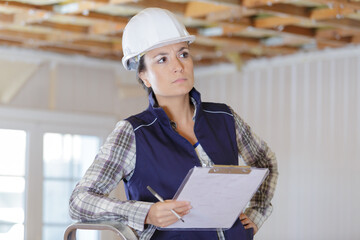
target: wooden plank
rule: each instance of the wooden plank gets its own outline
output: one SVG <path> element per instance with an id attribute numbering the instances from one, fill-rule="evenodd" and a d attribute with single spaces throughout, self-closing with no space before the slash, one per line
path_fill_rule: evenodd
<path id="1" fill-rule="evenodd" d="M 220 25 L 218 25 L 222 28 L 223 32 L 223 35 L 225 35 L 237 33 L 242 31 L 248 28 L 249 26 L 249 25 L 238 23 L 220 23 Z"/>
<path id="2" fill-rule="evenodd" d="M 311 0 L 312 2 L 321 3 L 325 5 L 329 6 L 329 8 L 338 8 L 336 7 L 343 8 L 348 8 L 356 10 L 360 10 L 360 3 L 356 2 L 352 2 L 347 0 Z"/>
<path id="3" fill-rule="evenodd" d="M 272 46 L 262 47 L 263 54 L 267 56 L 288 55 L 291 54 L 293 54 L 299 51 L 299 47 L 289 46 L 283 45 L 285 46 Z"/>
<path id="4" fill-rule="evenodd" d="M 316 28 L 309 28 L 293 25 L 287 25 L 286 27 L 285 25 L 282 31 L 283 32 L 290 33 L 300 35 L 311 37 L 313 37 L 315 36 L 317 31 Z"/>
<path id="5" fill-rule="evenodd" d="M 6 5 L 9 6 L 14 6 L 28 8 L 39 10 L 53 11 L 53 5 L 39 5 L 29 4 L 21 2 L 11 1 L 1 1 L 1 3 Z"/>
<path id="6" fill-rule="evenodd" d="M 190 45 L 190 53 L 194 60 L 198 60 L 202 58 L 208 58 L 215 57 L 219 57 L 219 52 L 216 46 L 210 46 L 199 44 L 196 43 L 196 42 Z"/>
<path id="7" fill-rule="evenodd" d="M 290 16 L 274 16 L 270 17 L 266 17 L 256 18 L 252 19 L 253 24 L 251 24 L 255 27 L 260 28 L 273 28 L 275 27 L 287 25 L 299 23 L 301 22 L 301 19 L 296 17 Z"/>
<path id="8" fill-rule="evenodd" d="M 185 13 L 184 15 L 188 17 L 193 17 L 197 18 L 199 17 L 203 17 L 211 13 L 215 13 L 227 10 L 230 10 L 231 8 L 230 6 L 226 6 L 218 3 L 214 4 L 215 3 L 204 2 L 192 1 L 187 4 Z"/>
<path id="9" fill-rule="evenodd" d="M 7 5 L 0 2 L 0 7 L 11 10 L 14 12 L 10 14 L 13 14 L 12 21 L 8 23 L 12 23 L 16 25 L 22 25 L 30 23 L 36 21 L 41 21 L 50 16 L 51 12 L 45 10 L 33 9 L 32 9 L 28 7 L 8 6 Z M 1 17 L 1 12 L 0 15 Z"/>
<path id="10" fill-rule="evenodd" d="M 22 31 L 7 29 L 0 29 L 0 37 L 1 35 L 14 37 L 18 39 L 22 39 L 27 40 L 31 39 L 36 40 L 44 40 L 44 41 L 48 39 L 48 35 L 44 33 L 39 33 L 28 31 Z"/>
<path id="11" fill-rule="evenodd" d="M 255 9 L 260 9 L 266 11 L 280 13 L 284 13 L 289 15 L 293 15 L 305 17 L 308 17 L 310 12 L 310 8 L 303 6 L 297 6 L 293 4 L 283 3 L 276 3 L 269 6 L 267 5 L 255 7 Z"/>
<path id="12" fill-rule="evenodd" d="M 324 41 L 337 42 L 338 44 L 338 45 L 342 46 L 342 45 L 351 43 L 353 39 L 353 36 L 343 36 L 341 37 L 337 36 L 335 37 L 326 38 L 320 37 L 322 38 L 318 37 L 316 38 L 318 42 L 319 41 Z M 335 43 L 334 45 L 336 45 Z"/>
<path id="13" fill-rule="evenodd" d="M 240 6 L 235 6 L 230 9 L 220 11 L 206 15 L 206 20 L 216 22 L 220 21 L 235 22 L 242 18 L 251 16 L 255 15 L 259 11 L 257 10 Z"/>
<path id="14" fill-rule="evenodd" d="M 77 14 L 82 13 L 85 11 L 90 11 L 98 8 L 105 5 L 106 3 L 107 2 L 88 1 L 83 0 L 79 1 L 71 1 L 68 3 L 60 4 L 56 5 L 53 7 L 53 11 L 56 13 L 65 14 Z"/>
<path id="15" fill-rule="evenodd" d="M 277 4 L 275 3 L 288 2 L 285 0 L 241 0 L 241 5 L 247 7 L 254 7 L 270 5 Z"/>
<path id="16" fill-rule="evenodd" d="M 230 37 L 226 37 L 224 36 L 222 37 L 212 37 L 210 38 L 216 41 L 220 41 L 226 44 L 231 45 L 237 45 L 244 46 L 244 45 L 248 46 L 252 46 L 252 47 L 260 45 L 261 39 L 252 38 L 240 37 L 234 36 Z"/>
<path id="17" fill-rule="evenodd" d="M 66 54 L 78 54 L 85 55 L 89 53 L 89 50 L 86 49 L 74 48 L 68 46 L 54 45 L 42 45 L 38 47 L 39 49 L 49 51 L 61 53 Z"/>
<path id="18" fill-rule="evenodd" d="M 337 41 L 336 40 L 322 39 L 317 39 L 317 45 L 318 49 L 331 48 L 335 48 L 342 47 L 346 45 L 346 43 Z"/>
<path id="19" fill-rule="evenodd" d="M 35 26 L 48 27 L 54 29 L 72 32 L 81 33 L 90 33 L 90 26 L 74 24 L 61 23 L 57 22 L 49 21 L 44 21 L 40 22 L 32 23 L 31 25 Z"/>
<path id="20" fill-rule="evenodd" d="M 5 13 L 1 13 L 0 11 L 0 22 L 2 22 L 13 23 L 15 19 L 15 13 L 9 13 L 11 14 Z"/>
<path id="21" fill-rule="evenodd" d="M 316 35 L 317 38 L 330 38 L 328 39 L 334 38 L 338 38 L 346 36 L 351 36 L 360 35 L 360 29 L 357 31 L 356 31 L 352 29 L 330 28 L 332 29 L 321 29 L 317 30 Z"/>
<path id="22" fill-rule="evenodd" d="M 125 6 L 129 6 L 145 8 L 152 7 L 156 7 L 166 9 L 170 11 L 175 13 L 179 13 L 184 14 L 186 10 L 187 4 L 188 3 L 176 2 L 169 1 L 163 0 L 143 0 L 141 1 L 134 1 L 131 3 L 127 3 L 123 5 Z"/>
<path id="23" fill-rule="evenodd" d="M 20 40 L 11 39 L 7 39 L 2 36 L 0 36 L 0 45 L 5 45 L 18 46 L 22 46 L 23 44 L 24 43 Z"/>
<path id="24" fill-rule="evenodd" d="M 93 11 L 89 11 L 87 15 L 79 14 L 75 14 L 76 16 L 80 16 L 92 19 L 103 20 L 115 22 L 126 25 L 129 20 L 129 18 L 128 17 L 118 16 L 110 15 Z"/>
<path id="25" fill-rule="evenodd" d="M 360 34 L 358 35 L 356 35 L 352 36 L 352 38 L 351 43 L 358 44 L 360 44 Z"/>
<path id="26" fill-rule="evenodd" d="M 78 45 L 89 47 L 94 47 L 110 50 L 114 49 L 113 48 L 113 44 L 111 42 L 107 41 L 94 40 L 88 39 L 81 39 L 73 41 L 73 44 Z"/>
<path id="27" fill-rule="evenodd" d="M 341 7 L 338 4 L 329 8 L 326 4 L 325 6 L 327 7 L 316 8 L 312 7 L 300 6 L 294 4 L 282 3 L 278 3 L 270 6 L 264 6 L 256 7 L 256 9 L 263 9 L 261 10 L 267 11 L 281 13 L 303 17 L 317 20 L 321 19 L 334 18 L 340 15 L 344 15 L 352 13 L 354 13 L 356 10 L 352 8 L 346 7 Z"/>
<path id="28" fill-rule="evenodd" d="M 323 23 L 329 24 L 330 26 L 332 25 L 337 26 L 341 28 L 355 29 L 360 30 L 360 21 L 348 18 L 341 18 L 339 19 L 329 19 L 321 21 Z"/>

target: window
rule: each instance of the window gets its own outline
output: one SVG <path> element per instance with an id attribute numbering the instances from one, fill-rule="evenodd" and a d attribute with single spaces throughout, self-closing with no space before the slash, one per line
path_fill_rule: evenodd
<path id="1" fill-rule="evenodd" d="M 0 239 L 15 240 L 24 240 L 25 193 L 25 173 L 26 143 L 27 145 L 26 136 L 26 132 L 21 130 L 0 129 L 0 144 L 1 148 L 0 155 Z"/>
<path id="2" fill-rule="evenodd" d="M 68 202 L 75 185 L 81 178 L 92 162 L 95 156 L 98 151 L 100 142 L 99 138 L 94 136 L 76 135 L 53 133 L 45 133 L 43 140 L 44 144 L 43 151 L 43 166 L 44 170 L 43 195 L 43 240 L 47 240 L 62 239 L 65 228 L 72 222 L 68 213 Z M 88 240 L 97 239 L 97 232 L 93 231 L 85 231 L 81 234 L 86 234 L 86 236 L 79 236 L 78 239 L 81 237 Z"/>
<path id="3" fill-rule="evenodd" d="M 0 107 L 0 240 L 22 240 L 26 239 L 49 240 L 63 240 L 65 228 L 72 223 L 68 213 L 68 208 L 70 195 L 75 185 L 81 178 L 93 160 L 99 149 L 101 143 L 112 129 L 117 120 L 116 118 L 77 114 L 31 110 L 9 109 Z M 76 235 L 78 240 L 98 240 L 100 235 L 106 240 L 107 235 L 100 231 L 79 230 Z"/>

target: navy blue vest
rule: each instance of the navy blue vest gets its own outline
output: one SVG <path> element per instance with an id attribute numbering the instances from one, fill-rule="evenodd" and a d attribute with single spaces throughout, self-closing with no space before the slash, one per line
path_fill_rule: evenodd
<path id="1" fill-rule="evenodd" d="M 191 143 L 172 129 L 169 119 L 164 110 L 157 106 L 154 94 L 150 92 L 149 99 L 150 103 L 148 109 L 141 113 L 130 117 L 127 119 L 133 127 L 135 133 L 136 145 L 136 165 L 133 175 L 129 181 L 125 181 L 125 189 L 128 199 L 152 202 L 157 202 L 157 200 L 146 188 L 148 185 L 152 187 L 165 199 L 172 199 L 182 181 L 190 169 L 196 166 L 200 166 L 200 162 L 198 158 L 195 150 Z M 238 165 L 238 154 L 234 119 L 229 108 L 225 104 L 205 103 L 201 103 L 200 94 L 193 88 L 189 95 L 197 101 L 194 131 L 197 138 L 204 150 L 215 164 L 230 165 Z M 157 230 L 151 239 L 187 239 L 191 240 L 200 239 L 209 240 L 214 239 L 218 239 L 216 231 L 159 231 Z M 252 239 L 252 231 L 245 231 L 240 221 L 237 221 L 231 229 L 225 231 L 225 235 L 226 239 Z"/>

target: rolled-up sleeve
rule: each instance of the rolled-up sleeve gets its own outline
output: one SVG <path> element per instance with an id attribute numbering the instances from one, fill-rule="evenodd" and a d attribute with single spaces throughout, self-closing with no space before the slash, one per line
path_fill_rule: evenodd
<path id="1" fill-rule="evenodd" d="M 249 126 L 232 110 L 234 116 L 236 131 L 238 150 L 239 154 L 246 164 L 253 167 L 264 168 L 269 168 L 269 174 L 251 200 L 248 207 L 245 211 L 245 214 L 260 228 L 264 222 L 270 215 L 273 209 L 271 202 L 275 192 L 278 176 L 278 170 L 277 161 L 275 155 L 264 141 L 254 134 Z"/>
<path id="2" fill-rule="evenodd" d="M 87 171 L 84 176 L 76 186 L 70 198 L 70 216 L 75 220 L 87 221 L 108 220 L 113 220 L 120 221 L 139 231 L 143 231 L 145 219 L 152 203 L 137 201 L 123 201 L 109 197 L 110 192 L 115 189 L 122 179 L 129 179 L 134 171 L 136 160 L 136 148 L 134 131 L 130 123 L 126 121 L 120 121 L 116 126 L 112 133 L 110 134 L 101 148 L 94 161 Z"/>

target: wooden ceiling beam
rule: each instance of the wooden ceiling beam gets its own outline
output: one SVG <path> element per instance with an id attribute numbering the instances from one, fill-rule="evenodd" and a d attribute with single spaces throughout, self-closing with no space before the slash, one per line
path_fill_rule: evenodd
<path id="1" fill-rule="evenodd" d="M 229 59 L 225 57 L 219 57 L 215 58 L 203 58 L 196 60 L 194 60 L 194 65 L 197 66 L 206 66 L 215 64 L 224 63 L 230 63 Z"/>
<path id="2" fill-rule="evenodd" d="M 120 44 L 121 46 L 121 41 L 116 42 L 114 41 L 107 41 L 95 40 L 83 39 L 80 39 L 73 41 L 72 44 L 87 47 L 93 47 L 106 50 L 116 50 L 120 52 L 121 52 L 121 48 L 119 49 L 118 45 Z"/>
<path id="3" fill-rule="evenodd" d="M 335 26 L 340 28 L 344 28 L 351 29 L 360 30 L 360 21 L 348 18 L 338 18 L 336 19 L 329 19 L 321 21 L 321 23 L 329 24 L 331 26 Z"/>
<path id="4" fill-rule="evenodd" d="M 15 19 L 15 15 L 17 14 L 13 13 L 1 13 L 0 11 L 0 22 L 2 22 L 13 23 Z"/>
<path id="5" fill-rule="evenodd" d="M 227 11 L 231 9 L 231 7 L 229 6 L 223 5 L 219 3 L 201 2 L 195 1 L 191 1 L 186 5 L 186 9 L 184 15 L 187 17 L 192 17 L 196 18 L 203 17 L 211 13 L 213 14 L 218 12 Z"/>
<path id="6" fill-rule="evenodd" d="M 34 10 L 30 8 L 26 7 L 19 7 L 13 6 L 9 7 L 4 4 L 3 5 L 1 1 L 0 3 L 0 7 L 3 8 L 7 8 L 12 11 L 10 12 L 12 13 L 1 13 L 0 11 L 0 20 L 1 22 L 5 22 L 11 24 L 15 24 L 22 25 L 36 21 L 40 21 L 52 15 L 51 12 L 44 10 L 37 10 L 39 9 Z"/>
<path id="7" fill-rule="evenodd" d="M 358 35 L 356 35 L 352 36 L 351 43 L 358 44 L 360 44 L 360 34 Z"/>
<path id="8" fill-rule="evenodd" d="M 318 29 L 316 33 L 316 37 L 319 38 L 327 38 L 334 39 L 343 37 L 347 36 L 351 36 L 360 35 L 360 29 L 357 31 L 356 31 L 352 29 L 330 28 L 332 29 Z"/>
<path id="9" fill-rule="evenodd" d="M 89 50 L 86 49 L 74 48 L 68 46 L 50 45 L 42 45 L 38 47 L 39 49 L 49 51 L 61 53 L 70 54 L 78 54 L 85 55 L 89 53 Z"/>
<path id="10" fill-rule="evenodd" d="M 335 48 L 342 47 L 346 45 L 346 43 L 333 40 L 325 39 L 317 39 L 317 47 L 318 49 L 331 48 Z"/>
<path id="11" fill-rule="evenodd" d="M 274 4 L 284 2 L 288 2 L 285 0 L 241 0 L 241 5 L 247 7 L 251 8 L 254 7 L 270 5 L 270 6 Z"/>
<path id="12" fill-rule="evenodd" d="M 90 11 L 98 8 L 107 4 L 106 2 L 88 1 L 84 0 L 78 1 L 73 1 L 75 0 L 71 1 L 67 2 L 69 3 L 54 5 L 53 7 L 53 11 L 57 13 L 64 14 L 77 14 Z"/>
<path id="13" fill-rule="evenodd" d="M 284 29 L 283 27 L 282 32 L 290 33 L 298 35 L 301 35 L 309 37 L 313 37 L 315 36 L 317 31 L 316 28 L 310 28 L 293 25 L 286 25 L 288 26 L 284 26 Z"/>
<path id="14" fill-rule="evenodd" d="M 54 29 L 59 30 L 70 32 L 83 33 L 85 34 L 90 33 L 90 26 L 84 25 L 72 24 L 62 23 L 51 21 L 40 21 L 42 22 L 33 23 L 30 25 L 37 26 L 46 27 Z"/>
<path id="15" fill-rule="evenodd" d="M 224 21 L 231 22 L 235 22 L 242 18 L 243 18 L 255 15 L 258 11 L 254 9 L 244 7 L 240 6 L 234 6 L 232 8 L 220 11 L 207 14 L 205 18 L 208 21 L 213 22 Z"/>
<path id="16" fill-rule="evenodd" d="M 303 6 L 298 6 L 293 4 L 285 3 L 277 3 L 270 6 L 264 6 L 256 7 L 256 9 L 272 12 L 298 16 L 316 20 L 331 18 L 334 18 L 338 16 L 353 13 L 357 10 L 347 7 L 341 7 L 338 5 L 331 7 L 325 5 L 325 7 L 318 8 Z"/>
<path id="17" fill-rule="evenodd" d="M 293 54 L 299 51 L 299 47 L 289 46 L 283 45 L 285 46 L 272 46 L 262 47 L 262 50 L 265 55 L 270 56 L 274 56 L 279 54 L 282 55 L 286 55 Z"/>
<path id="18" fill-rule="evenodd" d="M 300 23 L 302 20 L 299 18 L 291 16 L 271 16 L 269 17 L 264 17 L 254 18 L 252 19 L 252 23 L 253 27 L 260 28 L 272 28 L 280 26 L 284 26 L 287 25 Z"/>
<path id="19" fill-rule="evenodd" d="M 338 8 L 336 7 L 343 8 L 348 8 L 356 10 L 360 10 L 360 4 L 359 2 L 355 2 L 347 0 L 311 0 L 311 1 L 316 3 L 320 3 L 324 5 L 326 5 L 330 8 Z"/>
<path id="20" fill-rule="evenodd" d="M 186 11 L 187 5 L 187 3 L 177 2 L 168 1 L 164 0 L 139 0 L 137 1 L 124 4 L 124 6 L 129 6 L 145 8 L 150 7 L 156 7 L 163 8 L 175 13 L 180 13 L 184 15 Z"/>
<path id="21" fill-rule="evenodd" d="M 2 36 L 0 36 L 0 45 L 4 45 L 17 46 L 21 46 L 23 45 L 23 41 L 19 40 L 11 39 L 7 39 Z"/>
<path id="22" fill-rule="evenodd" d="M 336 7 L 328 8 L 320 8 L 314 9 L 310 12 L 309 17 L 310 19 L 319 20 L 333 18 L 337 18 L 338 16 L 342 16 L 356 12 L 356 10 L 352 8 L 346 7 L 347 8 L 342 8 L 339 6 L 334 6 Z"/>
<path id="23" fill-rule="evenodd" d="M 93 11 L 90 11 L 86 14 L 88 15 L 80 14 L 75 14 L 76 16 L 80 16 L 85 17 L 91 19 L 104 20 L 106 21 L 117 22 L 117 23 L 126 25 L 129 20 L 129 18 L 127 17 L 110 15 Z"/>
<path id="24" fill-rule="evenodd" d="M 28 4 L 23 2 L 11 1 L 7 1 L 1 0 L 1 3 L 7 6 L 13 6 L 27 8 L 33 9 L 40 10 L 52 11 L 53 9 L 53 5 L 42 5 Z"/>
<path id="25" fill-rule="evenodd" d="M 48 39 L 48 35 L 44 33 L 40 33 L 28 31 L 23 31 L 10 29 L 6 29 L 2 28 L 4 29 L 0 29 L 0 35 L 14 37 L 17 39 L 36 40 L 44 40 L 44 41 Z"/>
<path id="26" fill-rule="evenodd" d="M 255 9 L 262 10 L 268 12 L 282 13 L 292 15 L 300 16 L 304 17 L 308 17 L 309 15 L 310 10 L 308 7 L 300 6 L 296 6 L 292 4 L 286 3 L 277 3 L 270 5 L 266 5 L 255 7 Z"/>

